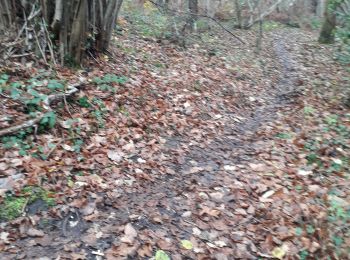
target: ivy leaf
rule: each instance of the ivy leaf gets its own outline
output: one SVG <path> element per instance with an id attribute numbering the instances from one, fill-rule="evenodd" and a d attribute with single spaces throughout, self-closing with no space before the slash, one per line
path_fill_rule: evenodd
<path id="1" fill-rule="evenodd" d="M 303 229 L 299 227 L 295 228 L 295 233 L 297 236 L 301 236 L 303 232 Z"/>
<path id="2" fill-rule="evenodd" d="M 64 85 L 60 82 L 56 80 L 50 80 L 47 86 L 49 89 L 53 90 L 60 89 L 64 89 Z"/>
<path id="3" fill-rule="evenodd" d="M 40 123 L 44 125 L 44 124 L 48 124 L 49 127 L 52 128 L 55 126 L 56 120 L 56 115 L 55 113 L 51 111 L 51 112 L 46 113 L 44 117 L 43 118 Z"/>

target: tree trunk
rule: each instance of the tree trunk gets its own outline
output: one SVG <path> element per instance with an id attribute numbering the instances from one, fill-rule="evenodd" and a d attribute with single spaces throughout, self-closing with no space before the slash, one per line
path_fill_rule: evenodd
<path id="1" fill-rule="evenodd" d="M 12 16 L 13 12 L 12 9 L 12 5 L 10 1 L 6 0 L 0 0 L 0 7 L 1 5 L 0 14 L 0 32 L 4 31 L 4 30 L 9 28 L 9 27 L 12 23 Z"/>
<path id="2" fill-rule="evenodd" d="M 242 9 L 240 3 L 240 1 L 239 0 L 235 0 L 235 8 L 237 23 L 237 28 L 241 29 L 242 27 Z"/>
<path id="3" fill-rule="evenodd" d="M 196 22 L 198 18 L 198 0 L 189 0 L 189 13 L 190 11 L 189 20 L 190 28 L 193 32 L 196 28 Z"/>
<path id="4" fill-rule="evenodd" d="M 20 0 L 0 0 L 0 33 L 8 30 L 13 24 L 18 28 L 18 37 L 26 39 L 26 31 L 29 26 L 36 36 L 36 30 L 41 27 L 39 36 L 47 38 L 42 40 L 44 46 L 37 46 L 40 50 L 41 56 L 45 56 L 45 53 L 53 49 L 49 44 L 58 46 L 57 47 L 62 65 L 68 61 L 70 63 L 80 64 L 88 50 L 104 51 L 108 49 L 111 39 L 113 30 L 116 23 L 118 13 L 122 4 L 123 0 L 34 0 L 30 1 Z M 55 36 L 51 42 L 51 35 Z M 37 45 L 39 45 L 39 40 L 37 39 Z M 30 14 L 35 16 L 30 18 Z M 42 58 L 46 61 L 45 57 Z"/>
<path id="5" fill-rule="evenodd" d="M 324 13 L 324 20 L 319 37 L 318 41 L 320 42 L 318 43 L 329 44 L 334 43 L 335 38 L 334 36 L 334 32 L 336 25 L 336 15 L 333 8 L 331 8 L 331 4 L 332 0 L 328 0 L 326 6 Z"/>
<path id="6" fill-rule="evenodd" d="M 319 18 L 324 18 L 325 10 L 325 5 L 326 7 L 325 0 L 318 0 L 317 2 L 316 13 Z"/>

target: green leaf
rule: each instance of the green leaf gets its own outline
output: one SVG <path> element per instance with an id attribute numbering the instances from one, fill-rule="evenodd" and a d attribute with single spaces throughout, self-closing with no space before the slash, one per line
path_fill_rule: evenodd
<path id="1" fill-rule="evenodd" d="M 315 111 L 315 109 L 313 107 L 307 106 L 305 107 L 304 108 L 304 113 L 307 115 L 313 114 Z"/>
<path id="2" fill-rule="evenodd" d="M 44 117 L 42 119 L 40 123 L 42 125 L 48 124 L 49 128 L 53 128 L 55 126 L 56 120 L 56 114 L 52 111 L 47 113 L 46 113 Z"/>
<path id="3" fill-rule="evenodd" d="M 19 152 L 19 155 L 22 156 L 26 156 L 27 154 L 27 152 L 23 149 L 22 148 Z"/>
<path id="4" fill-rule="evenodd" d="M 14 82 L 9 85 L 13 88 L 18 88 L 22 86 L 23 85 L 19 82 Z"/>
<path id="5" fill-rule="evenodd" d="M 338 120 L 338 116 L 336 115 L 330 115 L 332 116 L 327 116 L 325 119 L 326 123 L 329 125 L 333 125 L 337 124 Z"/>
<path id="6" fill-rule="evenodd" d="M 11 93 L 10 94 L 11 98 L 16 99 L 17 99 L 21 96 L 21 92 L 16 88 L 12 88 L 14 89 L 11 89 Z"/>
<path id="7" fill-rule="evenodd" d="M 309 254 L 308 251 L 304 250 L 303 250 L 299 252 L 299 256 L 301 260 L 306 260 Z"/>
<path id="8" fill-rule="evenodd" d="M 91 107 L 91 105 L 87 97 L 85 96 L 78 99 L 78 101 L 80 106 L 83 107 L 87 108 Z"/>
<path id="9" fill-rule="evenodd" d="M 310 234 L 310 235 L 314 233 L 315 232 L 315 228 L 311 225 L 307 225 L 307 228 L 306 229 L 308 234 Z"/>
<path id="10" fill-rule="evenodd" d="M 155 260 L 170 260 L 170 257 L 162 250 L 157 250 L 156 254 L 155 255 Z"/>
<path id="11" fill-rule="evenodd" d="M 189 250 L 193 249 L 193 245 L 191 241 L 187 240 L 181 240 L 181 246 L 186 249 Z"/>
<path id="12" fill-rule="evenodd" d="M 337 247 L 341 246 L 343 243 L 343 239 L 340 237 L 336 236 L 335 235 L 332 239 L 334 243 Z"/>
<path id="13" fill-rule="evenodd" d="M 60 89 L 64 89 L 64 85 L 60 82 L 57 80 L 50 80 L 47 86 L 49 89 L 53 90 Z"/>
<path id="14" fill-rule="evenodd" d="M 297 236 L 301 236 L 303 232 L 303 229 L 299 227 L 295 228 L 295 233 Z"/>
<path id="15" fill-rule="evenodd" d="M 5 74 L 2 74 L 0 77 L 2 79 L 7 81 L 9 79 L 9 75 Z"/>
<path id="16" fill-rule="evenodd" d="M 30 105 L 38 105 L 40 103 L 41 99 L 42 98 L 36 98 L 38 97 L 31 99 L 25 102 L 25 104 Z"/>
<path id="17" fill-rule="evenodd" d="M 292 138 L 291 134 L 287 133 L 280 133 L 276 135 L 277 138 L 284 139 L 291 139 Z"/>
<path id="18" fill-rule="evenodd" d="M 53 128 L 56 122 L 56 114 L 53 112 L 49 112 L 49 119 L 48 123 L 50 128 Z"/>

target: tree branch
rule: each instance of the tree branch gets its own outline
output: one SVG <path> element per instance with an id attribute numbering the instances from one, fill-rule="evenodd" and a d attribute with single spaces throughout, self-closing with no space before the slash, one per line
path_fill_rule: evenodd
<path id="1" fill-rule="evenodd" d="M 223 25 L 216 19 L 210 16 L 206 15 L 198 14 L 189 12 L 185 12 L 173 10 L 169 8 L 168 7 L 157 3 L 151 0 L 147 0 L 151 3 L 157 7 L 168 11 L 174 14 L 180 14 L 191 15 L 193 16 L 206 18 L 211 20 L 217 24 L 221 28 L 228 33 L 234 38 L 241 42 L 241 43 L 246 44 L 246 42 L 244 41 L 239 37 L 234 34 L 228 29 Z"/>
<path id="2" fill-rule="evenodd" d="M 7 135 L 13 134 L 19 131 L 27 128 L 32 127 L 40 123 L 40 121 L 44 118 L 45 114 L 46 113 L 39 113 L 34 119 L 28 120 L 20 124 L 3 129 L 0 129 L 0 137 Z M 55 102 L 59 101 L 76 93 L 79 91 L 79 86 L 83 85 L 81 84 L 75 84 L 68 87 L 69 90 L 64 93 L 55 94 L 47 96 L 43 102 L 43 108 L 49 112 L 53 109 L 49 106 L 54 102 Z"/>

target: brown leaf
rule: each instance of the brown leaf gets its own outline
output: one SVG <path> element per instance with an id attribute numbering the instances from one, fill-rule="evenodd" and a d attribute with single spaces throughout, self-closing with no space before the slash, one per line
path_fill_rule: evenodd
<path id="1" fill-rule="evenodd" d="M 113 161 L 118 163 L 119 162 L 121 161 L 123 157 L 123 153 L 122 153 L 119 151 L 113 150 L 109 150 L 107 153 L 108 158 Z"/>
<path id="2" fill-rule="evenodd" d="M 144 245 L 137 250 L 137 252 L 140 257 L 147 257 L 145 256 L 151 257 L 152 255 L 152 246 L 150 244 L 146 244 Z"/>
<path id="3" fill-rule="evenodd" d="M 167 238 L 163 238 L 165 239 L 162 239 L 158 241 L 157 242 L 157 246 L 161 249 L 165 251 L 173 250 L 174 246 L 171 241 L 171 239 Z"/>
<path id="4" fill-rule="evenodd" d="M 84 207 L 81 209 L 80 210 L 80 211 L 84 217 L 85 216 L 90 215 L 95 211 L 96 205 L 94 202 L 90 202 L 92 203 L 89 203 Z"/>
<path id="5" fill-rule="evenodd" d="M 209 208 L 209 207 L 204 206 L 200 212 L 199 214 L 201 215 L 201 216 L 206 214 L 210 216 L 217 217 L 222 213 L 218 210 Z"/>
<path id="6" fill-rule="evenodd" d="M 125 226 L 124 230 L 124 234 L 125 234 L 121 239 L 122 242 L 132 244 L 137 236 L 137 232 L 133 226 L 129 223 Z"/>
<path id="7" fill-rule="evenodd" d="M 45 235 L 43 231 L 33 228 L 29 228 L 27 231 L 27 235 L 31 236 L 32 237 L 43 237 Z"/>

